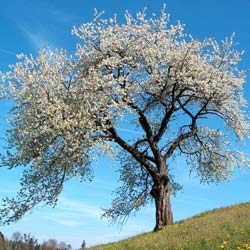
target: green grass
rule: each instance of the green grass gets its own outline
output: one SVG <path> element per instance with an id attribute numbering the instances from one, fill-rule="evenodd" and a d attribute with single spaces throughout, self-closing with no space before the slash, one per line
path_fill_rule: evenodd
<path id="1" fill-rule="evenodd" d="M 161 231 L 154 233 L 151 232 L 143 234 L 124 240 L 114 243 L 93 247 L 88 249 L 95 250 L 214 250 L 218 249 L 231 250 L 243 250 L 250 249 L 250 203 L 243 203 L 240 204 L 203 213 L 183 221 L 176 223 L 173 225 L 167 226 Z"/>

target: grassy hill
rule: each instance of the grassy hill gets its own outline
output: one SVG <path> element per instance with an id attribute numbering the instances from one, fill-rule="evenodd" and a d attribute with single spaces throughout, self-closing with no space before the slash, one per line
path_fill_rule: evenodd
<path id="1" fill-rule="evenodd" d="M 162 230 L 156 233 L 147 233 L 114 243 L 93 247 L 88 249 L 95 250 L 214 250 L 218 249 L 229 250 L 245 250 L 250 249 L 250 203 L 243 203 L 240 204 L 203 213 L 188 219 L 166 227 Z"/>

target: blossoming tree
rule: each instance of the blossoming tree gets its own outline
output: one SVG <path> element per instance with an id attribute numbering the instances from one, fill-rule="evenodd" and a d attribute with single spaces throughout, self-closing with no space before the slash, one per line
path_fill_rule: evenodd
<path id="1" fill-rule="evenodd" d="M 201 41 L 183 33 L 183 26 L 179 23 L 175 25 L 169 25 L 169 17 L 163 9 L 159 17 L 146 18 L 145 12 L 140 12 L 134 17 L 125 12 L 126 23 L 119 24 L 115 17 L 104 21 L 97 12 L 93 21 L 73 29 L 73 33 L 80 39 L 75 55 L 69 57 L 64 50 L 40 50 L 37 57 L 19 55 L 20 62 L 13 65 L 11 71 L 2 75 L 2 98 L 9 98 L 15 102 L 12 111 L 11 129 L 7 133 L 7 140 L 9 148 L 2 157 L 2 165 L 11 168 L 24 166 L 21 188 L 15 199 L 6 198 L 0 212 L 2 225 L 17 220 L 39 203 L 55 204 L 65 181 L 76 176 L 84 180 L 93 178 L 91 164 L 95 157 L 105 154 L 120 159 L 120 177 L 122 184 L 117 190 L 111 208 L 104 210 L 104 216 L 116 221 L 125 217 L 142 207 L 151 199 L 155 200 L 156 218 L 155 230 L 159 230 L 165 225 L 173 223 L 170 195 L 181 187 L 175 182 L 171 170 L 174 166 L 170 164 L 173 157 L 184 157 L 191 170 L 196 172 L 203 182 L 214 182 L 227 179 L 235 166 L 240 167 L 248 163 L 243 153 L 233 149 L 228 138 L 234 132 L 238 139 L 242 140 L 249 135 L 249 124 L 247 115 L 244 110 L 247 104 L 243 97 L 243 88 L 245 73 L 236 68 L 242 54 L 233 49 L 233 38 L 227 39 L 221 43 L 209 38 Z M 122 123 L 136 131 L 125 138 L 119 129 Z M 216 122 L 211 124 L 212 118 L 216 118 Z"/>

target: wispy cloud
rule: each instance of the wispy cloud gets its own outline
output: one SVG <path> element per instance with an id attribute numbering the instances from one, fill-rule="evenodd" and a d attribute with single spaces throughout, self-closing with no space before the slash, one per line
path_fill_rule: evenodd
<path id="1" fill-rule="evenodd" d="M 4 53 L 9 55 L 16 56 L 17 53 L 16 53 L 12 51 L 1 48 L 0 49 L 0 53 Z"/>
<path id="2" fill-rule="evenodd" d="M 100 220 L 100 216 L 102 212 L 96 205 L 90 202 L 86 203 L 63 196 L 59 199 L 58 206 L 57 204 L 56 209 L 44 211 L 40 217 L 44 221 L 49 221 L 57 224 L 61 226 L 61 228 L 68 230 L 67 237 L 70 237 L 70 241 L 77 245 L 81 245 L 82 235 L 87 239 L 88 246 L 94 245 L 98 243 L 105 243 L 116 240 L 115 241 L 126 238 L 130 236 L 148 231 L 154 226 L 149 225 L 149 220 L 144 221 L 143 223 L 137 220 L 131 218 L 125 226 L 121 228 L 117 225 L 110 226 L 106 220 Z"/>
<path id="3" fill-rule="evenodd" d="M 61 10 L 55 9 L 54 9 L 50 11 L 50 15 L 55 19 L 60 22 L 67 23 L 72 21 L 73 18 L 74 20 L 74 16 L 68 13 Z"/>
<path id="4" fill-rule="evenodd" d="M 24 33 L 33 47 L 35 49 L 39 49 L 50 46 L 54 47 L 53 46 L 46 37 L 43 33 L 42 31 L 36 31 L 30 30 L 26 28 L 23 27 L 22 29 Z"/>
<path id="5" fill-rule="evenodd" d="M 76 220 L 68 219 L 57 218 L 54 216 L 46 216 L 45 218 L 49 219 L 49 220 L 53 221 L 58 224 L 60 225 L 67 226 L 75 226 L 83 224 L 78 220 L 80 219 Z"/>
<path id="6" fill-rule="evenodd" d="M 89 204 L 74 200 L 69 199 L 65 197 L 63 197 L 59 200 L 57 208 L 61 210 L 73 212 L 79 215 L 79 214 L 83 214 L 87 217 L 89 218 L 100 219 L 101 213 L 102 215 L 102 210 L 94 205 L 93 204 Z"/>
<path id="7" fill-rule="evenodd" d="M 26 39 L 35 50 L 41 49 L 49 46 L 50 47 L 54 47 L 54 45 L 51 41 L 48 31 L 42 26 L 38 24 L 36 25 L 32 25 L 18 22 L 20 23 L 17 23 L 16 21 L 16 25 Z"/>
<path id="8" fill-rule="evenodd" d="M 56 223 L 61 225 L 70 226 L 82 225 L 84 221 L 89 220 L 100 220 L 102 212 L 102 210 L 96 206 L 92 204 L 88 204 L 78 201 L 66 198 L 67 197 L 61 197 L 58 202 L 56 211 L 43 214 L 43 217 Z"/>
<path id="9" fill-rule="evenodd" d="M 113 190 L 118 186 L 118 183 L 114 181 L 106 180 L 101 180 L 100 178 L 96 178 L 92 181 L 94 182 L 86 183 L 85 182 L 85 186 L 86 186 L 92 189 L 99 189 L 109 191 L 111 192 Z"/>

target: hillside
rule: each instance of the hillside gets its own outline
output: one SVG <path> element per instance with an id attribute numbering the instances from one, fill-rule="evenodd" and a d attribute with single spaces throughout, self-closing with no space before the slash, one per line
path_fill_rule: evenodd
<path id="1" fill-rule="evenodd" d="M 245 250 L 250 249 L 250 203 L 243 203 L 236 205 L 218 209 L 200 214 L 184 221 L 179 222 L 173 225 L 168 226 L 159 232 L 155 233 L 147 233 L 130 238 L 119 242 L 93 247 L 88 249 L 95 250 L 214 250 L 218 249 L 233 250 Z"/>

